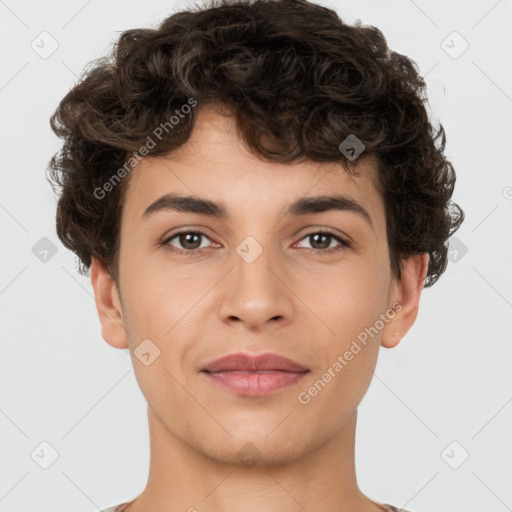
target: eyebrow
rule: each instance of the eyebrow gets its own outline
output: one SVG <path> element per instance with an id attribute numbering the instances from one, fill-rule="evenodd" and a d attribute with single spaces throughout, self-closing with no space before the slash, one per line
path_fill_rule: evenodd
<path id="1" fill-rule="evenodd" d="M 355 213 L 365 220 L 373 229 L 373 225 L 371 217 L 367 210 L 359 203 L 354 199 L 341 195 L 327 196 L 323 195 L 321 196 L 306 196 L 299 199 L 293 203 L 283 212 L 283 216 L 298 216 L 316 213 L 321 213 L 329 211 L 346 211 Z M 147 219 L 160 211 L 172 211 L 193 213 L 207 215 L 218 218 L 224 219 L 228 217 L 228 213 L 222 204 L 202 198 L 190 196 L 185 196 L 174 193 L 167 193 L 159 198 L 146 208 L 142 216 L 143 219 Z"/>

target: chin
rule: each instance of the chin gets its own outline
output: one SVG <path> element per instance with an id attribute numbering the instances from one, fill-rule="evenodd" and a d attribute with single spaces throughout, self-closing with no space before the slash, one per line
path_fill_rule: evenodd
<path id="1" fill-rule="evenodd" d="M 252 440 L 248 439 L 242 442 L 240 447 L 237 446 L 232 450 L 227 449 L 223 450 L 217 450 L 213 453 L 204 453 L 204 455 L 218 462 L 232 466 L 237 466 L 241 469 L 250 469 L 254 468 L 284 465 L 292 462 L 299 458 L 301 454 L 294 449 L 287 450 L 283 449 L 276 450 L 265 446 L 257 440 Z"/>
<path id="2" fill-rule="evenodd" d="M 222 436 L 221 439 L 210 439 L 204 441 L 204 445 L 200 447 L 200 451 L 209 458 L 218 462 L 243 468 L 251 468 L 260 466 L 276 466 L 291 463 L 305 454 L 308 450 L 308 443 L 306 439 L 297 439 L 289 435 L 288 429 L 284 428 L 279 432 L 278 422 L 269 427 L 254 428 L 248 429 L 247 427 L 238 431 L 228 428 L 233 437 Z"/>

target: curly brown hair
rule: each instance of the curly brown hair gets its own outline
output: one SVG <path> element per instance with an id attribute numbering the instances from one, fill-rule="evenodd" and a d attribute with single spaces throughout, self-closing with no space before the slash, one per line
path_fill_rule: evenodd
<path id="1" fill-rule="evenodd" d="M 60 188 L 56 219 L 57 234 L 64 245 L 79 256 L 79 273 L 87 274 L 93 256 L 99 259 L 118 283 L 119 229 L 128 177 L 99 199 L 97 189 L 105 190 L 105 183 L 138 152 L 154 156 L 170 153 L 185 143 L 190 136 L 201 106 L 220 102 L 232 111 L 240 134 L 248 149 L 263 159 L 282 163 L 308 159 L 319 162 L 341 162 L 351 174 L 351 161 L 338 147 L 347 136 L 354 135 L 365 145 L 364 155 L 374 155 L 378 170 L 377 186 L 384 200 L 389 251 L 393 274 L 400 279 L 403 259 L 415 254 L 430 254 L 425 286 L 432 286 L 447 267 L 448 238 L 459 228 L 465 214 L 451 199 L 456 179 L 453 167 L 444 154 L 446 137 L 442 124 L 434 130 L 425 107 L 426 87 L 414 61 L 389 49 L 383 33 L 375 27 L 362 25 L 360 19 L 352 26 L 343 22 L 334 10 L 303 0 L 213 0 L 207 5 L 169 15 L 156 29 L 142 28 L 123 31 L 108 55 L 95 60 L 61 101 L 50 120 L 52 131 L 64 140 L 62 149 L 51 158 L 48 169 L 53 189 Z M 199 103 L 148 150 L 148 142 L 157 126 L 162 126 L 192 98 Z"/>

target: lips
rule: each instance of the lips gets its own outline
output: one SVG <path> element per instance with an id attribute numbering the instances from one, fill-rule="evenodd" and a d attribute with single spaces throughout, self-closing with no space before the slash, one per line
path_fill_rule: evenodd
<path id="1" fill-rule="evenodd" d="M 217 359 L 205 366 L 201 371 L 214 373 L 215 372 L 235 371 L 240 372 L 268 372 L 273 371 L 296 372 L 307 372 L 307 368 L 292 360 L 274 353 L 269 353 L 258 355 L 254 355 L 243 353 L 235 353 Z"/>
<path id="2" fill-rule="evenodd" d="M 209 381 L 232 393 L 245 396 L 260 397 L 276 393 L 287 387 L 297 384 L 308 374 L 309 369 L 290 359 L 273 353 L 268 353 L 254 356 L 250 354 L 236 353 L 218 359 L 205 366 L 201 371 Z"/>

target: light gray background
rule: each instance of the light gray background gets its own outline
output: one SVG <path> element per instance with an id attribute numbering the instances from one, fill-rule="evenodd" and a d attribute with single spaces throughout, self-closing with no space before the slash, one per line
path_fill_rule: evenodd
<path id="1" fill-rule="evenodd" d="M 512 73 L 510 64 L 512 1 L 333 0 L 319 3 L 335 8 L 344 20 L 351 23 L 358 18 L 383 30 L 391 48 L 414 58 L 427 81 L 433 114 L 447 131 L 447 154 L 459 174 L 454 199 L 466 212 L 466 221 L 455 237 L 468 249 L 465 255 L 454 245 L 448 270 L 434 287 L 423 292 L 418 322 L 395 350 L 382 348 L 374 379 L 360 407 L 356 449 L 358 479 L 362 491 L 372 498 L 419 512 L 500 512 L 512 509 L 512 380 L 511 363 L 512 293 L 511 258 L 512 176 L 509 152 L 512 139 Z M 169 1 L 0 1 L 1 66 L 0 83 L 2 170 L 0 221 L 2 229 L 0 292 L 1 335 L 0 360 L 0 512 L 86 512 L 131 499 L 144 488 L 150 462 L 145 402 L 137 386 L 127 350 L 112 349 L 102 338 L 89 278 L 78 275 L 74 256 L 60 244 L 55 232 L 55 200 L 44 175 L 47 162 L 61 144 L 49 128 L 49 117 L 89 60 L 104 54 L 121 30 L 155 25 L 179 6 Z M 58 43 L 58 49 L 45 60 L 31 48 L 46 30 Z M 45 236 L 59 249 L 45 264 L 31 249 Z M 60 456 L 47 470 L 39 466 L 51 452 L 39 443 L 48 441 Z M 464 42 L 451 32 L 456 31 L 470 44 L 467 50 L 455 59 Z M 459 465 L 466 450 L 470 457 L 457 469 L 450 467 Z"/>

